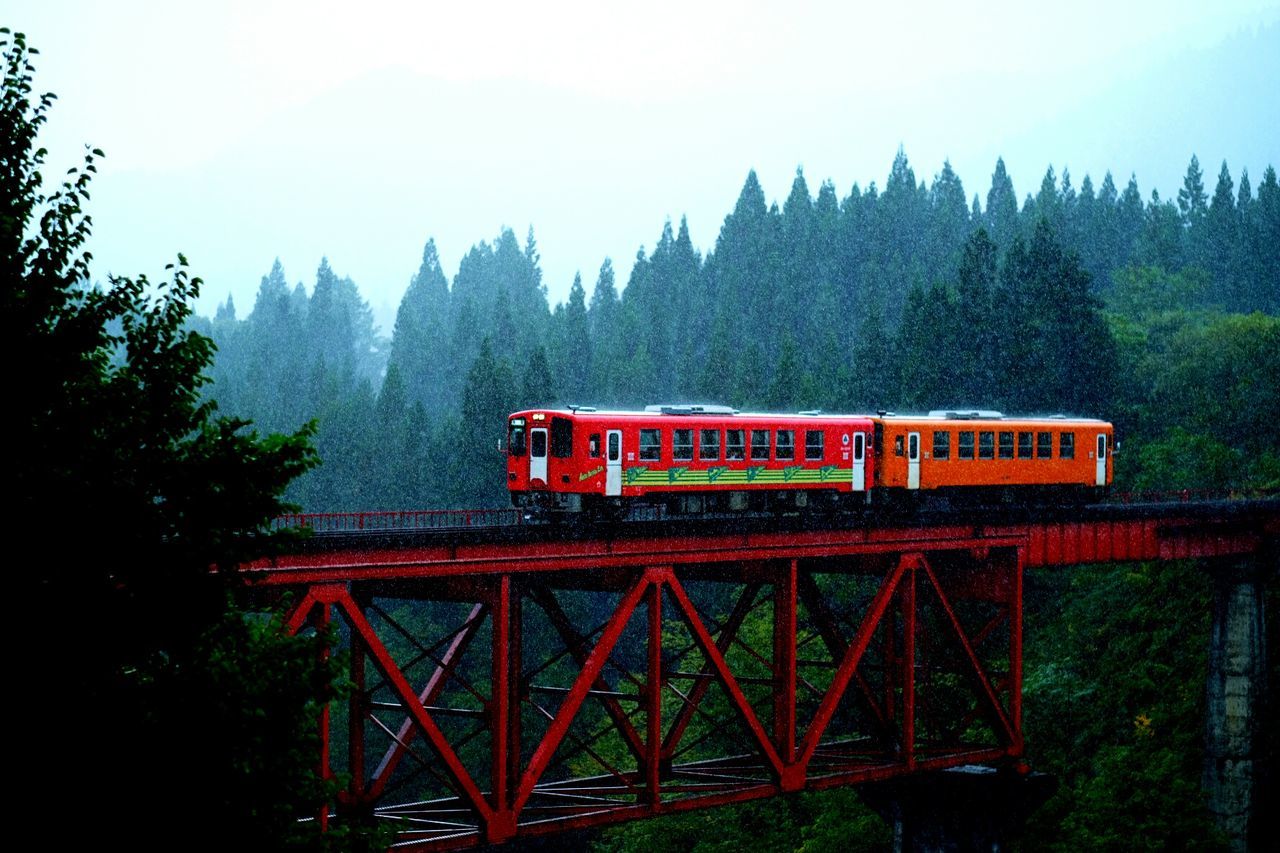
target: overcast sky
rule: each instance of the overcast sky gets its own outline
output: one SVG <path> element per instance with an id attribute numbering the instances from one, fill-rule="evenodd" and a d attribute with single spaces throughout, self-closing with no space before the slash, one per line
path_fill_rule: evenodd
<path id="1" fill-rule="evenodd" d="M 562 300 L 579 269 L 589 290 L 606 255 L 624 283 L 638 247 L 652 247 L 665 221 L 687 216 L 695 245 L 708 251 L 750 168 L 756 169 L 769 199 L 784 200 L 798 166 L 814 191 L 829 178 L 843 199 L 854 183 L 882 185 L 900 144 L 920 179 L 931 180 L 949 157 L 970 196 L 986 194 L 996 157 L 1004 156 L 1020 197 L 1036 190 L 1047 166 L 1070 169 L 1074 182 L 1112 170 L 1121 186 L 1136 171 L 1143 195 L 1175 193 L 1192 152 L 1200 157 L 1210 192 L 1224 158 L 1236 180 L 1246 167 L 1256 187 L 1267 164 L 1280 166 L 1280 1 L 1031 3 L 784 3 L 496 3 L 156 2 L 44 0 L 13 5 L 3 0 L 0 24 L 24 32 L 39 50 L 36 87 L 60 96 L 44 137 L 54 167 L 74 165 L 85 142 L 107 151 L 93 198 L 95 273 L 158 274 L 179 250 L 206 281 L 203 312 L 232 293 L 242 317 L 250 310 L 259 279 L 279 256 L 291 281 L 311 285 L 321 256 L 355 281 L 386 323 L 433 236 L 450 279 L 468 248 L 510 226 L 522 240 L 532 225 L 552 301 Z"/>

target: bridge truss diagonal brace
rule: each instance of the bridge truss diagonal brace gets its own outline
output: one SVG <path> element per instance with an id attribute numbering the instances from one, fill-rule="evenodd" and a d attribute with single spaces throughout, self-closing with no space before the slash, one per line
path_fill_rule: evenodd
<path id="1" fill-rule="evenodd" d="M 597 680 L 641 599 L 649 586 L 661 582 L 664 577 L 670 575 L 670 568 L 652 568 L 647 570 L 633 582 L 622 597 L 552 721 L 542 740 L 536 748 L 521 778 L 510 809 L 513 817 L 518 814 L 532 795 L 539 780 L 566 734 L 574 718 Z"/>
<path id="2" fill-rule="evenodd" d="M 781 782 L 783 775 L 783 762 L 771 738 L 762 725 L 738 682 L 733 675 L 718 645 L 711 637 L 679 580 L 670 572 L 668 588 L 704 657 L 713 668 L 733 707 L 754 738 L 760 753 L 769 766 L 774 776 Z"/>
<path id="3" fill-rule="evenodd" d="M 344 585 L 328 584 L 312 587 L 287 621 L 287 625 L 294 632 L 300 630 L 312 608 L 317 605 L 336 608 L 354 634 L 358 634 L 365 651 L 413 720 L 415 726 L 444 766 L 449 779 L 469 806 L 485 825 L 494 822 L 494 811 L 430 715 L 398 666 Z M 328 738 L 324 737 L 326 751 Z"/>

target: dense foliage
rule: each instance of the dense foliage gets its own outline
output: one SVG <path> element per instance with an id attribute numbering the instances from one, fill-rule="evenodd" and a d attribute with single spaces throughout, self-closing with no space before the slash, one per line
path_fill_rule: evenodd
<path id="1" fill-rule="evenodd" d="M 14 451 L 8 460 L 10 547 L 33 549 L 13 564 L 20 591 L 12 602 L 31 616 L 11 640 L 18 662 L 13 697 L 23 700 L 25 730 L 13 734 L 22 788 L 33 800 L 20 817 L 48 840 L 84 833 L 100 844 L 148 850 L 199 833 L 201 847 L 316 848 L 329 842 L 296 816 L 318 808 L 335 786 L 316 774 L 318 708 L 337 691 L 338 668 L 323 658 L 330 636 L 290 637 L 277 617 L 250 614 L 238 604 L 240 588 L 226 570 L 279 544 L 266 525 L 283 510 L 286 484 L 314 464 L 310 427 L 260 438 L 243 420 L 221 417 L 203 392 L 214 342 L 190 329 L 191 306 L 199 287 L 180 255 L 166 282 L 112 277 L 105 287 L 89 286 L 90 255 L 82 249 L 92 223 L 83 208 L 101 151 L 94 150 L 50 192 L 42 172 L 46 152 L 35 145 L 54 96 L 32 96 L 33 51 L 22 35 L 0 30 L 4 75 L 0 117 L 0 331 L 6 363 L 28 367 L 12 371 L 5 420 Z"/>

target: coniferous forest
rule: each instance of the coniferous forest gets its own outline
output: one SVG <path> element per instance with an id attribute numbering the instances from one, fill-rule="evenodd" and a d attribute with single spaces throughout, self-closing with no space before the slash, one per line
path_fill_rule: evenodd
<path id="1" fill-rule="evenodd" d="M 723 402 L 744 410 L 913 411 L 968 405 L 1017 413 L 1072 413 L 1111 419 L 1120 431 L 1119 488 L 1264 485 L 1280 478 L 1274 422 L 1280 408 L 1274 377 L 1280 374 L 1280 186 L 1270 165 L 1255 190 L 1247 171 L 1234 176 L 1225 162 L 1212 180 L 1193 156 L 1176 198 L 1144 197 L 1134 176 L 1120 189 L 1109 172 L 1098 183 L 1049 168 L 1036 192 L 1019 199 L 1002 162 L 996 163 L 987 192 L 970 196 L 948 163 L 929 181 L 920 180 L 900 150 L 883 187 L 855 185 L 843 199 L 828 181 L 814 194 L 799 170 L 782 206 L 771 202 L 751 172 L 712 249 L 694 247 L 685 224 L 663 224 L 651 249 L 639 248 L 625 288 L 606 258 L 591 282 L 576 276 L 566 302 L 550 306 L 533 231 L 522 241 L 508 229 L 470 249 L 450 279 L 430 239 L 406 290 L 389 340 L 380 333 L 355 283 L 322 261 L 311 285 L 291 281 L 278 261 L 262 279 L 254 306 L 242 319 L 229 299 L 203 327 L 219 347 L 210 392 L 224 413 L 247 417 L 266 430 L 293 429 L 316 418 L 321 466 L 296 482 L 291 497 L 309 511 L 505 505 L 502 462 L 493 450 L 508 411 L 554 403 L 627 406 L 676 401 Z"/>
<path id="2" fill-rule="evenodd" d="M 912 411 L 965 406 L 1025 413 L 1073 413 L 1110 419 L 1118 427 L 1117 489 L 1277 488 L 1280 476 L 1280 186 L 1270 165 L 1257 182 L 1223 162 L 1215 178 L 1192 156 L 1181 188 L 1169 199 L 1107 174 L 1098 183 L 1049 168 L 1036 191 L 1020 199 L 1002 161 L 996 162 L 986 193 L 969 193 L 948 163 L 930 181 L 920 180 L 900 150 L 883 187 L 854 185 L 844 197 L 827 181 L 814 193 L 800 170 L 780 206 L 750 173 L 712 248 L 695 247 L 685 223 L 662 225 L 651 248 L 640 247 L 625 287 L 606 258 L 592 278 L 575 277 L 566 302 L 550 306 L 532 230 L 521 242 L 509 228 L 470 249 L 450 278 L 430 240 L 404 295 L 390 340 L 380 335 L 355 284 L 322 261 L 311 286 L 291 282 L 278 261 L 263 278 L 254 306 L 242 319 L 229 299 L 204 328 L 219 346 L 210 392 L 222 408 L 271 430 L 291 430 L 315 418 L 321 466 L 295 482 L 291 497 L 309 511 L 505 506 L 502 458 L 494 449 L 508 411 L 552 403 L 620 406 L 682 401 L 727 403 L 744 410 Z M 1031 818 L 1028 849 L 1216 848 L 1223 843 L 1205 810 L 1200 785 L 1203 698 L 1209 623 L 1209 581 L 1192 563 L 1034 573 L 1028 580 L 1027 736 L 1032 764 L 1059 777 L 1059 792 Z M 888 829 L 849 792 L 839 790 L 669 818 L 607 831 L 596 846 L 608 850 L 885 849 Z"/>

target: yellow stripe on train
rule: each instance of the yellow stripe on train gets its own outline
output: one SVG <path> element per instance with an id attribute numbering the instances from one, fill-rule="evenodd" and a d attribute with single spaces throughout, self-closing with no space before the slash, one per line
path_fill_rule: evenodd
<path id="1" fill-rule="evenodd" d="M 695 470 L 678 467 L 663 469 L 653 469 L 642 466 L 634 466 L 624 470 L 624 485 L 650 487 L 675 487 L 741 485 L 765 484 L 770 485 L 836 483 L 851 481 L 853 469 L 830 466 L 819 468 L 807 468 L 796 466 L 785 468 L 767 468 L 763 466 L 754 466 L 747 469 L 730 470 L 724 467 Z"/>

